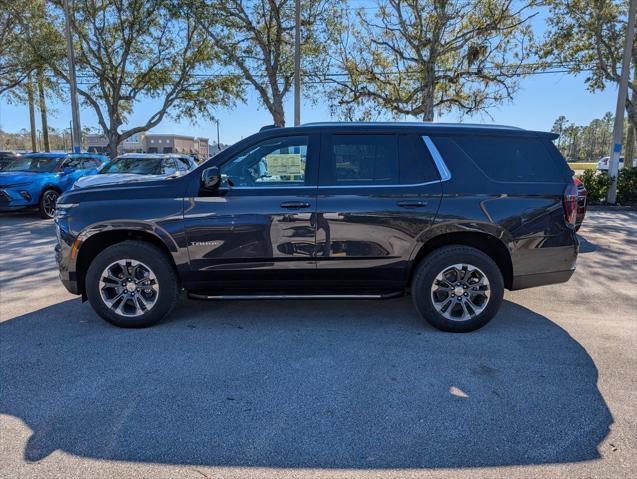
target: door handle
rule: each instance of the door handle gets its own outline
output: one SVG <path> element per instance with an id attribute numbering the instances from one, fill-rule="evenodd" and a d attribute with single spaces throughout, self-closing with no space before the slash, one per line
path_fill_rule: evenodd
<path id="1" fill-rule="evenodd" d="M 425 201 L 412 200 L 410 201 L 398 201 L 397 204 L 399 207 L 412 208 L 418 208 L 427 206 L 428 203 Z"/>
<path id="2" fill-rule="evenodd" d="M 309 202 L 293 201 L 289 201 L 291 202 L 284 202 L 280 204 L 280 208 L 293 209 L 308 208 L 311 206 Z"/>

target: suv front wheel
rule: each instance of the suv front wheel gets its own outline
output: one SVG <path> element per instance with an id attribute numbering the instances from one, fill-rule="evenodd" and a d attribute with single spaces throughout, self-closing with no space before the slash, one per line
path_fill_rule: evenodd
<path id="1" fill-rule="evenodd" d="M 150 326 L 160 321 L 173 309 L 177 302 L 179 294 L 178 278 L 173 266 L 163 252 L 151 244 L 141 241 L 123 241 L 107 248 L 97 255 L 88 268 L 85 284 L 86 292 L 90 303 L 96 312 L 107 321 L 119 327 L 135 328 Z"/>
<path id="2" fill-rule="evenodd" d="M 411 294 L 416 307 L 425 320 L 438 329 L 451 332 L 469 332 L 480 328 L 490 321 L 500 308 L 503 297 L 504 287 L 502 275 L 496 263 L 487 255 L 481 251 L 471 247 L 458 245 L 440 248 L 429 254 L 419 265 L 411 285 Z"/>

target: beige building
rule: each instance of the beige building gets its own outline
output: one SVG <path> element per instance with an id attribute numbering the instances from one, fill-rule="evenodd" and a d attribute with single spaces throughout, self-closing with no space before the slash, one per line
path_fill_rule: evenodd
<path id="1" fill-rule="evenodd" d="M 164 134 L 147 134 L 144 141 L 146 153 L 180 153 L 184 154 L 195 155 L 201 158 L 207 157 L 208 153 L 208 138 L 196 138 L 187 136 Z"/>
<path id="2" fill-rule="evenodd" d="M 128 138 L 120 144 L 118 154 L 129 153 L 176 153 L 192 155 L 201 159 L 209 157 L 209 147 L 207 138 L 197 138 L 188 136 L 168 134 L 161 134 L 139 133 Z M 102 153 L 107 151 L 108 141 L 104 135 L 95 134 L 87 135 L 88 151 Z"/>

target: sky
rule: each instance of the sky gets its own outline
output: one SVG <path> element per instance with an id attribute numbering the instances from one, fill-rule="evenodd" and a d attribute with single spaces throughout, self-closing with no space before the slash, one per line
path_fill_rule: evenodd
<path id="1" fill-rule="evenodd" d="M 436 121 L 481 123 L 510 125 L 535 130 L 550 130 L 556 118 L 563 114 L 572 124 L 584 125 L 596 118 L 600 118 L 607 112 L 615 112 L 617 88 L 611 84 L 605 91 L 592 93 L 586 89 L 584 74 L 576 76 L 563 73 L 534 75 L 521 79 L 519 90 L 513 100 L 489 111 L 490 117 L 484 114 L 461 118 L 455 113 L 436 117 Z M 231 144 L 258 131 L 262 126 L 272 124 L 272 117 L 265 108 L 261 106 L 255 93 L 250 92 L 245 103 L 239 103 L 232 109 L 215 111 L 215 115 L 219 121 L 221 143 Z M 153 133 L 176 134 L 209 138 L 211 142 L 216 141 L 216 123 L 205 120 L 194 123 L 184 120 L 177 122 L 169 118 L 152 130 Z M 0 96 L 0 128 L 8 132 L 15 132 L 29 128 L 28 108 L 24 105 L 9 105 L 6 96 Z M 327 105 L 321 103 L 313 104 L 308 101 L 301 101 L 301 123 L 332 120 Z M 71 114 L 67 101 L 50 104 L 49 125 L 57 129 L 68 128 Z M 133 127 L 145 123 L 147 119 L 157 109 L 157 100 L 147 100 L 137 104 L 128 124 Z M 96 116 L 90 107 L 82 105 L 80 114 L 82 126 L 98 127 Z M 547 12 L 542 10 L 531 22 L 537 34 L 542 36 Z M 289 94 L 285 106 L 285 113 L 288 126 L 293 122 L 293 95 Z M 350 0 L 352 6 L 368 5 L 365 0 Z M 36 123 L 40 129 L 39 116 L 36 111 Z"/>
<path id="2" fill-rule="evenodd" d="M 521 81 L 520 88 L 513 101 L 490 110 L 491 118 L 484 115 L 460 118 L 456 113 L 437 117 L 436 121 L 491 123 L 509 125 L 536 130 L 549 130 L 557 117 L 563 115 L 571 122 L 577 124 L 588 124 L 592 119 L 601 117 L 606 112 L 614 112 L 617 92 L 616 88 L 609 88 L 602 92 L 591 93 L 587 91 L 583 75 L 575 76 L 562 73 L 558 74 L 533 75 Z M 255 95 L 251 93 L 245 104 L 241 103 L 231 110 L 220 110 L 216 113 L 220 126 L 220 138 L 222 143 L 231 144 L 257 131 L 261 127 L 272 123 L 271 115 L 260 105 Z M 209 121 L 201 121 L 195 124 L 185 121 L 176 122 L 171 119 L 167 119 L 151 131 L 155 133 L 170 133 L 209 138 L 216 142 L 216 125 Z M 9 104 L 4 96 L 0 98 L 0 128 L 9 133 L 30 128 L 27 106 Z M 301 123 L 331 120 L 328 108 L 323 104 L 313 104 L 303 100 L 301 108 Z M 68 128 L 71 115 L 70 109 L 66 102 L 57 102 L 50 105 L 49 125 L 57 129 Z M 147 100 L 138 104 L 128 123 L 134 125 L 145 121 L 157 105 L 155 101 Z M 82 105 L 80 114 L 82 126 L 98 127 L 97 120 L 91 108 Z M 288 125 L 292 123 L 293 113 L 292 95 L 289 95 L 285 110 Z M 40 129 L 39 116 L 36 111 L 36 122 Z"/>

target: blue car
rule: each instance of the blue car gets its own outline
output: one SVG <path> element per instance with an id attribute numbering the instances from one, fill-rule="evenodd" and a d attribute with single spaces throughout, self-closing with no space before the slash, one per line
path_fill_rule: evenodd
<path id="1" fill-rule="evenodd" d="M 94 154 L 40 153 L 33 153 L 18 157 L 8 168 L 0 172 L 0 210 L 7 211 L 30 207 L 37 207 L 42 218 L 53 218 L 58 197 L 73 185 L 81 176 L 94 175 L 109 160 L 106 156 Z"/>

